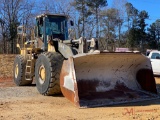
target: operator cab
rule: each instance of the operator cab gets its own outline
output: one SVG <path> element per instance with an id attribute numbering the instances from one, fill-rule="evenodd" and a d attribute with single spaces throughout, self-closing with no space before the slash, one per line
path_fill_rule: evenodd
<path id="1" fill-rule="evenodd" d="M 52 36 L 54 38 L 58 38 L 62 40 L 68 39 L 68 34 L 67 19 L 68 19 L 67 16 L 63 15 L 49 14 L 43 14 L 41 15 L 36 17 L 36 19 L 38 30 L 38 36 L 41 37 L 47 35 Z"/>
<path id="2" fill-rule="evenodd" d="M 44 44 L 44 46 L 48 47 L 47 46 L 47 41 L 48 43 L 47 37 L 51 37 L 53 39 L 57 38 L 61 40 L 67 40 L 68 38 L 68 28 L 67 23 L 68 17 L 66 15 L 48 14 L 43 14 L 36 17 L 36 25 L 37 29 L 36 30 L 36 37 L 40 38 Z"/>

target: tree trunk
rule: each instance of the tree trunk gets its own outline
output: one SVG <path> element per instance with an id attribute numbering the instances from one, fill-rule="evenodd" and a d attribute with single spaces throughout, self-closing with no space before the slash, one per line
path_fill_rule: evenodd
<path id="1" fill-rule="evenodd" d="M 98 13 L 98 8 L 96 8 L 96 28 L 97 26 L 96 31 L 96 38 L 99 38 L 99 27 L 98 22 L 99 24 Z"/>

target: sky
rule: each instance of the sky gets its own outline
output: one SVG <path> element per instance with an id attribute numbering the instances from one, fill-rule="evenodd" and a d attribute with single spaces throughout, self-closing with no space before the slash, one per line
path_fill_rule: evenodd
<path id="1" fill-rule="evenodd" d="M 149 17 L 148 21 L 147 19 L 146 22 L 148 25 L 149 25 L 156 21 L 158 19 L 160 19 L 160 0 L 127 0 L 127 2 L 131 3 L 134 7 L 140 11 L 145 10 L 147 13 L 148 11 Z M 112 6 L 113 0 L 107 0 L 108 4 L 108 6 Z"/>

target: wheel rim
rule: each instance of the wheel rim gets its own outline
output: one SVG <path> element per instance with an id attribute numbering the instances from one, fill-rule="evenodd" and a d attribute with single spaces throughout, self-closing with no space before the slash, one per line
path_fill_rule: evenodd
<path id="1" fill-rule="evenodd" d="M 46 74 L 45 68 L 42 64 L 39 69 L 39 81 L 42 85 L 45 81 L 45 76 L 46 78 L 45 72 Z"/>
<path id="2" fill-rule="evenodd" d="M 19 77 L 18 76 L 19 71 L 18 64 L 16 64 L 15 69 L 15 78 Z"/>

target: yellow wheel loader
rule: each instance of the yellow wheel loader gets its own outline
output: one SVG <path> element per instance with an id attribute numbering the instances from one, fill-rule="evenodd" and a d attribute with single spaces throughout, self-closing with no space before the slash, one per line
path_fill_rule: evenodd
<path id="1" fill-rule="evenodd" d="M 18 42 L 17 47 L 21 48 L 20 49 L 20 55 L 17 55 L 14 62 L 14 81 L 17 86 L 31 85 L 34 76 L 35 78 L 36 86 L 40 94 L 47 95 L 51 95 L 62 94 L 77 106 L 82 107 L 90 107 L 103 106 L 122 103 L 139 101 L 153 99 L 157 98 L 157 94 L 156 85 L 150 61 L 149 59 L 140 53 L 128 52 L 123 53 L 109 52 L 100 52 L 98 49 L 98 41 L 94 38 L 87 40 L 82 37 L 76 40 L 68 40 L 67 16 L 61 15 L 47 14 L 43 14 L 36 17 L 35 36 L 31 40 L 27 41 L 26 32 L 24 32 L 23 27 L 19 27 L 18 37 L 18 41 L 26 41 L 24 42 Z"/>

